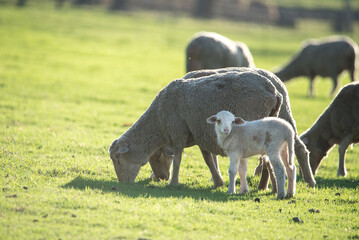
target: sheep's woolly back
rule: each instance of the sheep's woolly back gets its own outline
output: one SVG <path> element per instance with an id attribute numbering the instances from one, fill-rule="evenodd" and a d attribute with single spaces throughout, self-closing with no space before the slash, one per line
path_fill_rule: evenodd
<path id="1" fill-rule="evenodd" d="M 187 72 L 196 70 L 205 69 L 216 69 L 226 67 L 255 67 L 253 57 L 248 48 L 244 43 L 239 42 L 235 42 L 219 34 L 211 32 L 202 32 L 195 34 L 188 44 L 186 50 L 186 54 Z"/>
<path id="2" fill-rule="evenodd" d="M 182 139 L 181 145 L 185 147 L 191 146 L 195 144 L 206 150 L 215 154 L 225 155 L 216 143 L 216 136 L 214 130 L 206 124 L 206 119 L 210 116 L 224 109 L 249 120 L 253 120 L 269 116 L 282 97 L 271 82 L 266 78 L 258 74 L 250 72 L 229 72 L 200 77 L 179 79 L 171 82 L 159 93 L 157 98 L 158 104 L 158 114 L 162 134 L 169 146 L 176 147 L 172 145 L 174 141 L 178 143 L 178 139 Z"/>
<path id="3" fill-rule="evenodd" d="M 266 70 L 256 68 L 238 67 L 230 67 L 226 68 L 211 70 L 205 70 L 195 71 L 188 73 L 183 77 L 184 79 L 195 78 L 206 76 L 209 76 L 214 74 L 230 72 L 239 72 L 237 73 L 249 72 L 254 74 L 258 74 L 270 80 L 277 90 L 283 97 L 282 102 L 279 113 L 279 117 L 287 121 L 292 125 L 295 132 L 297 135 L 296 124 L 291 112 L 290 102 L 287 90 L 284 84 L 277 76 L 270 72 Z"/>

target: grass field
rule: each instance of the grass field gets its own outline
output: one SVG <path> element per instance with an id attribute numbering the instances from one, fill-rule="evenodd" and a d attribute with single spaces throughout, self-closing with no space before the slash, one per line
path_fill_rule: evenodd
<path id="1" fill-rule="evenodd" d="M 0 239 L 359 239 L 359 148 L 348 149 L 346 160 L 348 177 L 337 177 L 338 154 L 336 146 L 321 165 L 316 177 L 317 185 L 315 189 L 308 188 L 298 174 L 297 194 L 294 199 L 279 201 L 269 191 L 259 192 L 256 188 L 260 178 L 251 176 L 257 161 L 254 157 L 249 163 L 249 181 L 251 193 L 244 195 L 227 195 L 229 159 L 220 158 L 221 169 L 226 185 L 218 189 L 213 189 L 209 171 L 204 162 L 197 147 L 186 149 L 182 161 L 179 187 L 168 186 L 166 182 L 153 182 L 148 179 L 151 172 L 149 163 L 142 168 L 134 184 L 118 183 L 108 152 L 109 145 L 135 122 L 147 108 L 155 96 L 168 82 L 185 74 L 184 49 L 189 38 L 197 31 L 215 31 L 234 39 L 248 43 L 258 67 L 272 70 L 286 62 L 297 51 L 302 40 L 333 34 L 329 25 L 323 22 L 301 21 L 297 29 L 288 29 L 219 20 L 195 20 L 179 15 L 137 12 L 110 14 L 103 10 L 67 8 L 57 11 L 50 4 L 19 9 L 12 6 L 0 6 L 0 184 Z M 287 83 L 294 116 L 300 133 L 308 129 L 330 102 L 329 94 L 331 81 L 318 78 L 315 85 L 316 98 L 307 98 L 308 81 L 302 77 Z M 359 42 L 359 24 L 349 36 Z M 341 76 L 340 86 L 350 82 L 346 73 Z M 299 217 L 304 223 L 293 222 L 293 217 Z M 260 203 L 253 200 L 260 197 Z"/>

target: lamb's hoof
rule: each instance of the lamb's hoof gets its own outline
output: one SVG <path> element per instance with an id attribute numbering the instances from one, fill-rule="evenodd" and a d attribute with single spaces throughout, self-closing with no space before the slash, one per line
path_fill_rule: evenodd
<path id="1" fill-rule="evenodd" d="M 285 197 L 287 199 L 289 199 L 294 197 L 294 193 L 287 193 Z"/>
<path id="2" fill-rule="evenodd" d="M 168 184 L 173 185 L 179 185 L 179 181 L 177 180 L 170 180 L 172 181 Z"/>
<path id="3" fill-rule="evenodd" d="M 232 191 L 228 190 L 227 193 L 228 194 L 236 194 L 236 191 Z"/>
<path id="4" fill-rule="evenodd" d="M 246 189 L 242 191 L 240 189 L 239 194 L 244 195 L 248 193 L 249 193 L 249 189 Z"/>

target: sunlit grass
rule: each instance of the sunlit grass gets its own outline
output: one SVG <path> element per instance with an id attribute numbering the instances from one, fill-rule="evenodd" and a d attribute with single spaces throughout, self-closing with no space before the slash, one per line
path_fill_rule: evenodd
<path id="1" fill-rule="evenodd" d="M 359 154 L 357 147 L 348 150 L 347 157 L 348 177 L 336 178 L 338 155 L 336 147 L 323 162 L 318 172 L 316 189 L 308 189 L 298 174 L 297 193 L 295 199 L 279 201 L 268 191 L 259 192 L 256 187 L 259 181 L 252 173 L 257 163 L 256 158 L 250 158 L 248 178 L 251 192 L 246 196 L 226 194 L 229 159 L 220 157 L 220 167 L 226 186 L 212 190 L 211 176 L 197 147 L 185 149 L 182 162 L 179 187 L 168 186 L 168 182 L 153 182 L 149 180 L 151 170 L 148 164 L 141 169 L 135 184 L 119 184 L 107 152 L 109 144 L 127 130 L 142 114 L 159 91 L 172 80 L 185 74 L 184 49 L 189 38 L 197 31 L 214 31 L 248 44 L 258 67 L 270 69 L 283 65 L 299 48 L 300 42 L 310 37 L 318 37 L 333 34 L 324 22 L 313 22 L 309 25 L 300 24 L 297 29 L 286 29 L 220 20 L 194 20 L 184 16 L 139 12 L 109 14 L 104 10 L 66 8 L 60 11 L 45 6 L 17 9 L 11 6 L 0 7 L 0 180 L 2 194 L 0 198 L 0 239 L 245 239 L 271 239 L 275 238 L 306 239 L 319 239 L 358 238 L 359 171 L 357 161 Z M 316 98 L 307 98 L 308 79 L 300 78 L 287 83 L 293 112 L 300 133 L 309 128 L 332 100 L 329 96 L 331 80 L 318 78 L 315 84 Z M 341 86 L 349 82 L 348 74 L 341 76 Z M 293 222 L 292 217 L 298 217 L 305 222 L 301 224 Z M 349 36 L 358 41 L 357 32 Z M 321 210 L 310 214 L 309 209 Z M 255 202 L 254 198 L 260 198 L 260 203 Z"/>

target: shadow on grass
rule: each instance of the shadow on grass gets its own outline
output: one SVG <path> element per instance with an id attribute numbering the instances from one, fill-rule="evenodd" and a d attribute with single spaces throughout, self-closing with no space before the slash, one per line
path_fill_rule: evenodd
<path id="1" fill-rule="evenodd" d="M 341 188 L 354 189 L 359 186 L 359 181 L 358 179 L 339 177 L 333 176 L 333 178 L 327 178 L 316 176 L 314 176 L 314 177 L 316 181 L 316 188 L 320 189 L 323 188 Z M 302 175 L 297 175 L 297 182 L 304 182 Z"/>
<path id="2" fill-rule="evenodd" d="M 245 195 L 233 194 L 228 194 L 219 189 L 214 189 L 210 187 L 199 187 L 195 186 L 193 187 L 182 184 L 175 186 L 171 186 L 164 182 L 159 184 L 152 182 L 151 179 L 138 181 L 135 183 L 120 183 L 116 181 L 97 180 L 79 176 L 61 187 L 65 188 L 69 188 L 81 190 L 94 189 L 100 190 L 103 194 L 110 193 L 117 193 L 121 195 L 124 195 L 135 198 L 142 197 L 167 198 L 191 198 L 204 201 L 206 200 L 222 202 L 241 200 L 248 201 L 253 201 L 257 198 L 263 196 L 271 195 L 270 191 L 259 191 L 253 188 L 253 191 Z M 272 198 L 276 198 L 274 194 Z"/>
<path id="3" fill-rule="evenodd" d="M 317 186 L 319 189 L 322 188 L 339 188 L 356 189 L 359 185 L 359 180 L 351 178 L 338 177 L 328 178 L 319 177 L 315 177 L 316 183 L 317 181 Z"/>

